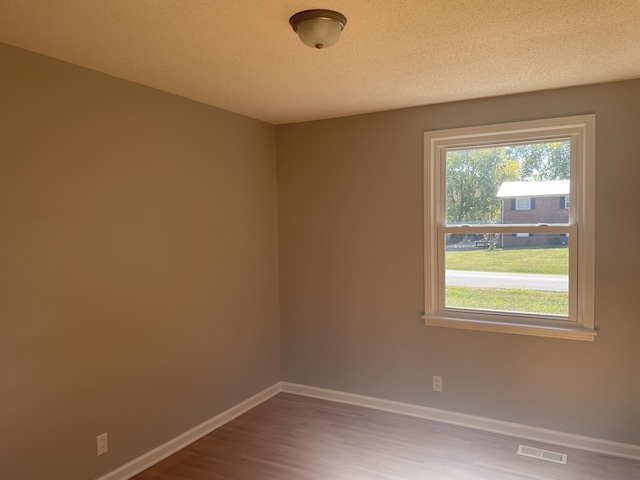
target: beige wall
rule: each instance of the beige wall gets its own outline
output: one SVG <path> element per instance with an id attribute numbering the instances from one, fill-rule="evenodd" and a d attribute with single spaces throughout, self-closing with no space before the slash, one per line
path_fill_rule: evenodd
<path id="1" fill-rule="evenodd" d="M 8 480 L 93 480 L 279 381 L 279 358 L 275 133 L 273 126 L 0 44 L 0 478 Z M 108 431 L 110 452 L 97 458 L 95 436 Z"/>
<path id="2" fill-rule="evenodd" d="M 294 125 L 273 126 L 0 44 L 0 478 L 85 480 L 99 477 L 280 380 L 284 380 L 484 416 L 640 445 L 639 321 L 635 303 L 640 256 L 635 254 L 640 225 L 636 224 L 640 173 L 640 81 L 456 103 Z M 422 308 L 422 137 L 424 130 L 595 112 L 598 116 L 596 325 L 600 332 L 595 344 L 425 327 L 419 318 Z M 105 456 L 95 456 L 95 435 L 108 431 L 111 451 Z M 431 375 L 443 375 L 445 392 L 437 395 L 430 390 Z"/>
<path id="3" fill-rule="evenodd" d="M 640 164 L 640 81 L 629 82 L 470 101 L 277 127 L 282 361 L 282 380 L 416 404 L 640 445 L 640 316 L 638 309 L 640 258 L 637 251 L 640 232 L 638 220 Z M 597 114 L 597 141 L 596 326 L 600 333 L 594 343 L 427 327 L 419 319 L 423 306 L 422 185 L 423 131 L 587 113 Z M 445 392 L 438 394 L 431 391 L 431 376 L 442 375 Z"/>

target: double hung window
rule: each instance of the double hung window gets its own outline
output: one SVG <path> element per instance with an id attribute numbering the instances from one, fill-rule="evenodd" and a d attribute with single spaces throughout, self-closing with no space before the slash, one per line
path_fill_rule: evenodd
<path id="1" fill-rule="evenodd" d="M 424 137 L 425 261 L 425 323 L 429 325 L 585 340 L 593 340 L 595 334 L 593 305 L 594 281 L 594 219 L 595 115 L 579 116 L 427 132 Z"/>
<path id="2" fill-rule="evenodd" d="M 531 208 L 531 198 L 529 197 L 518 197 L 520 198 L 515 198 L 515 206 L 516 210 L 530 210 Z"/>

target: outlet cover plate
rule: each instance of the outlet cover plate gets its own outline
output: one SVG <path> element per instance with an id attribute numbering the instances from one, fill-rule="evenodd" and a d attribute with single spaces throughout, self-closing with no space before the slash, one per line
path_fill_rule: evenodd
<path id="1" fill-rule="evenodd" d="M 440 376 L 433 376 L 433 390 L 437 392 L 442 392 L 442 377 Z"/>
<path id="2" fill-rule="evenodd" d="M 97 436 L 97 455 L 99 456 L 103 454 L 108 452 L 108 437 L 106 432 Z"/>

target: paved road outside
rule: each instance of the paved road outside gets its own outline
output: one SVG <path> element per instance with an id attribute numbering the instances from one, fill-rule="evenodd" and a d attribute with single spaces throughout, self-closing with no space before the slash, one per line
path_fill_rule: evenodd
<path id="1" fill-rule="evenodd" d="M 560 275 L 525 274 L 507 273 L 483 272 L 452 270 L 447 270 L 446 275 L 446 285 L 451 286 L 482 287 L 489 288 L 517 288 L 533 290 L 551 291 L 564 292 L 568 292 L 568 276 Z"/>

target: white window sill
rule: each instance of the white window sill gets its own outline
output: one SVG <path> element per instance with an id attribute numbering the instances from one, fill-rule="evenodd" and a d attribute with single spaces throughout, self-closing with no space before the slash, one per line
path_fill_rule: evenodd
<path id="1" fill-rule="evenodd" d="M 587 341 L 593 342 L 597 333 L 595 330 L 586 329 L 579 326 L 566 325 L 535 325 L 520 323 L 512 323 L 494 322 L 483 320 L 472 320 L 466 319 L 446 318 L 428 315 L 423 315 L 422 318 L 427 326 L 443 327 L 491 332 L 515 334 L 546 337 L 572 340 Z"/>

